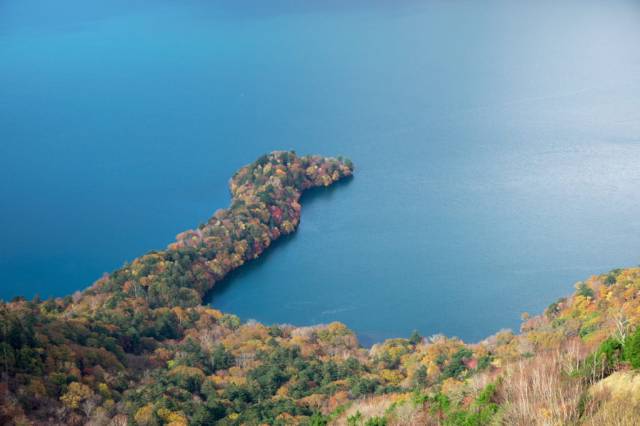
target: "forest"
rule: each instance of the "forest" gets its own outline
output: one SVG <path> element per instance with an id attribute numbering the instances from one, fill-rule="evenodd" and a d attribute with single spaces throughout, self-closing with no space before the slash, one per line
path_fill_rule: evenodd
<path id="1" fill-rule="evenodd" d="M 294 232 L 300 221 L 302 193 L 310 188 L 329 185 L 352 176 L 355 168 L 349 159 L 303 156 L 278 150 L 242 168 L 230 179 L 231 203 L 195 229 L 181 233 L 164 251 L 153 251 L 100 278 L 86 290 L 61 298 L 0 301 L 0 423 L 11 425 L 315 425 L 342 424 L 352 426 L 408 425 L 464 425 L 633 424 L 640 414 L 639 375 L 640 364 L 640 268 L 619 269 L 578 282 L 573 294 L 551 303 L 541 315 L 523 314 L 519 332 L 503 330 L 473 345 L 444 335 L 422 336 L 416 332 L 405 338 L 391 339 L 364 349 L 353 332 L 341 323 L 304 327 L 243 322 L 231 313 L 224 313 L 202 303 L 205 297 L 228 273 L 260 255 L 280 236 Z"/>

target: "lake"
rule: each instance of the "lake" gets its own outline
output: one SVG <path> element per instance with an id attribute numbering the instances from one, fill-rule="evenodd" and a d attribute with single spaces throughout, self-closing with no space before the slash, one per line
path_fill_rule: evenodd
<path id="1" fill-rule="evenodd" d="M 226 182 L 237 168 L 274 149 L 351 157 L 357 168 L 354 180 L 305 195 L 300 230 L 224 281 L 211 296 L 212 306 L 246 319 L 301 325 L 341 321 L 358 332 L 365 344 L 418 330 L 425 335 L 443 333 L 474 342 L 502 328 L 518 328 L 521 312 L 538 313 L 557 298 L 570 292 L 575 281 L 615 268 L 640 263 L 640 5 L 634 1 L 405 1 L 183 0 L 72 0 L 66 1 L 0 0 L 0 297 L 67 295 L 148 250 L 166 247 L 177 233 L 197 225 L 230 201 Z"/>

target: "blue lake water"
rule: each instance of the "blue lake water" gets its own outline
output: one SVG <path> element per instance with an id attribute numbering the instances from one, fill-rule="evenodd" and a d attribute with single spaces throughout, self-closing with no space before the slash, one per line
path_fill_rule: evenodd
<path id="1" fill-rule="evenodd" d="M 538 312 L 588 275 L 640 263 L 640 3 L 633 1 L 337 1 L 72 0 L 66 1 L 0 0 L 0 297 L 64 295 L 87 286 L 100 275 L 149 250 L 165 247 L 178 232 L 193 227 L 229 202 L 227 180 L 237 168 L 274 148 L 352 157 L 358 169 L 355 180 L 305 197 L 299 233 L 277 244 L 266 256 L 236 273 L 212 294 L 212 305 L 246 319 L 302 325 L 339 320 L 354 328 L 366 343 L 393 336 L 407 336 L 414 328 L 426 335 L 441 332 L 474 341 L 505 327 L 517 328 L 522 311 Z"/>

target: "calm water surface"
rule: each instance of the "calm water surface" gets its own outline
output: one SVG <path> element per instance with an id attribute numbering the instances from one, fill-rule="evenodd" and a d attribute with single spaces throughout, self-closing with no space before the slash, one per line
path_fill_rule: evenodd
<path id="1" fill-rule="evenodd" d="M 227 180 L 238 167 L 275 148 L 351 157 L 357 165 L 357 177 L 348 183 L 306 196 L 299 232 L 233 276 L 212 295 L 212 305 L 246 319 L 302 325 L 339 320 L 356 329 L 365 343 L 418 330 L 427 335 L 440 332 L 474 341 L 503 327 L 517 327 L 522 311 L 537 312 L 570 289 L 575 281 L 610 268 L 640 263 L 640 3 L 633 1 L 312 1 L 76 0 L 65 1 L 0 0 L 0 297 L 64 295 L 89 285 L 93 280 L 148 250 L 164 247 L 179 232 L 196 225 L 229 202 Z"/>

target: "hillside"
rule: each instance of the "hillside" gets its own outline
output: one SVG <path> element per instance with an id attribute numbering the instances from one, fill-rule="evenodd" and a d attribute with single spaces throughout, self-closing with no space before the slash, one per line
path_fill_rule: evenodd
<path id="1" fill-rule="evenodd" d="M 236 316 L 203 306 L 203 298 L 226 274 L 260 255 L 276 238 L 295 231 L 301 216 L 300 196 L 306 189 L 329 185 L 354 173 L 350 160 L 297 155 L 291 152 L 273 152 L 240 169 L 230 180 L 231 206 L 215 213 L 204 225 L 181 234 L 165 250 L 150 252 L 72 296 L 43 301 L 18 299 L 0 305 L 0 424 L 137 425 L 346 424 L 350 425 L 417 424 L 483 425 L 488 424 L 632 424 L 640 413 L 635 369 L 640 367 L 640 268 L 619 269 L 577 284 L 575 294 L 552 303 L 541 316 L 524 316 L 520 334 L 504 330 L 474 345 L 440 335 L 424 338 L 415 333 L 408 339 L 390 339 L 369 349 L 361 348 L 354 333 L 339 322 L 310 328 L 242 322 Z"/>

